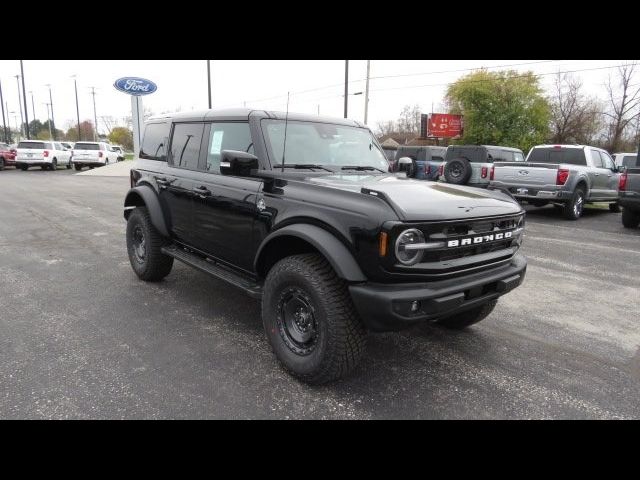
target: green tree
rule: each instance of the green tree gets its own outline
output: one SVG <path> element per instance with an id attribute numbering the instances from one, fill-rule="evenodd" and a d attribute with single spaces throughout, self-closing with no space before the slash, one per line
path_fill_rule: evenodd
<path id="1" fill-rule="evenodd" d="M 548 135 L 550 119 L 550 107 L 544 96 L 537 77 L 531 72 L 523 74 L 513 70 L 507 71 L 489 72 L 484 69 L 463 77 L 448 86 L 445 100 L 451 113 L 464 115 L 464 134 L 458 143 L 481 144 L 489 144 L 516 147 L 521 149 L 526 153 L 533 146 L 544 142 Z"/>
<path id="2" fill-rule="evenodd" d="M 40 139 L 39 134 L 44 131 L 46 130 L 47 134 L 47 139 L 48 137 L 48 128 L 47 124 L 43 124 L 43 123 L 36 119 L 35 119 L 29 122 L 29 132 L 32 137 Z"/>
<path id="3" fill-rule="evenodd" d="M 94 131 L 93 124 L 88 120 L 80 122 L 81 139 L 78 139 L 78 135 L 77 124 L 70 127 L 66 132 L 65 137 L 67 140 L 75 142 L 80 140 L 87 141 L 94 141 Z"/>
<path id="4" fill-rule="evenodd" d="M 114 127 L 109 134 L 108 137 L 109 142 L 116 145 L 120 145 L 127 151 L 133 151 L 133 133 L 130 129 L 123 127 Z"/>

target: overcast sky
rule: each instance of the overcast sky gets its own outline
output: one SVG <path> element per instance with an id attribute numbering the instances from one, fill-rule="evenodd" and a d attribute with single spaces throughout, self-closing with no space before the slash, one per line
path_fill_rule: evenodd
<path id="1" fill-rule="evenodd" d="M 143 97 L 145 106 L 156 114 L 165 111 L 207 109 L 206 60 L 89 60 L 85 61 L 25 60 L 24 65 L 29 120 L 33 116 L 30 90 L 33 94 L 36 118 L 46 121 L 49 96 L 46 84 L 51 84 L 56 125 L 65 129 L 76 122 L 74 83 L 72 75 L 77 75 L 80 119 L 93 120 L 93 105 L 89 87 L 96 87 L 96 106 L 100 133 L 106 130 L 100 116 L 122 118 L 131 115 L 130 97 L 115 90 L 113 82 L 122 76 L 136 76 L 150 79 L 159 86 L 156 93 Z M 396 120 L 404 104 L 419 105 L 424 113 L 441 110 L 441 104 L 447 84 L 477 68 L 486 67 L 492 70 L 511 68 L 523 72 L 529 70 L 541 75 L 542 86 L 550 88 L 554 71 L 572 71 L 583 80 L 586 92 L 605 98 L 604 81 L 624 60 L 587 61 L 501 60 L 419 60 L 372 60 L 368 125 L 374 128 L 379 121 Z M 344 60 L 264 61 L 247 61 L 211 60 L 213 108 L 244 106 L 263 109 L 286 110 L 287 91 L 291 92 L 290 111 L 320 114 L 343 117 Z M 15 115 L 19 123 L 18 88 L 15 76 L 20 73 L 19 60 L 1 60 L 0 75 L 4 99 L 8 104 L 11 126 L 15 125 Z M 349 64 L 350 93 L 365 92 L 366 60 L 352 60 Z M 349 95 L 349 117 L 361 121 L 364 117 L 364 95 Z"/>

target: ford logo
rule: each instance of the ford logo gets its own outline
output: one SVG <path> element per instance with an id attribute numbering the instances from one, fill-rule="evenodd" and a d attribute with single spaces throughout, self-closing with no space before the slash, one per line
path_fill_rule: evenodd
<path id="1" fill-rule="evenodd" d="M 127 94 L 137 96 L 150 94 L 156 91 L 157 87 L 155 83 L 149 80 L 137 77 L 124 77 L 114 81 L 114 87 L 118 90 Z"/>

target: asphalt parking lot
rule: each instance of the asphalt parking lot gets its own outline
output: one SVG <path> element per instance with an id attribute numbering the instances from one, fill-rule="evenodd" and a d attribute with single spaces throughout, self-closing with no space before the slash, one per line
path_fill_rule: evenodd
<path id="1" fill-rule="evenodd" d="M 524 285 L 502 298 L 492 316 L 463 332 L 449 332 L 427 323 L 403 332 L 370 335 L 366 356 L 354 374 L 338 383 L 314 388 L 299 383 L 280 369 L 262 332 L 259 303 L 223 283 L 176 262 L 172 273 L 159 285 L 139 282 L 129 264 L 125 246 L 122 203 L 129 184 L 126 177 L 77 176 L 67 170 L 22 172 L 7 168 L 0 177 L 0 418 L 556 418 L 640 418 L 640 295 L 640 231 L 623 230 L 619 214 L 589 208 L 578 222 L 564 221 L 552 207 L 528 210 L 524 252 L 530 262 Z"/>

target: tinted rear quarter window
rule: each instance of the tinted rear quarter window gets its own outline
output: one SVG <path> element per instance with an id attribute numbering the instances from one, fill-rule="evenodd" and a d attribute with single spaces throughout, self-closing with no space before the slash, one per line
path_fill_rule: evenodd
<path id="1" fill-rule="evenodd" d="M 632 167 L 636 166 L 637 159 L 637 155 L 627 155 L 622 158 L 622 160 L 621 165 L 627 167 Z"/>
<path id="2" fill-rule="evenodd" d="M 583 149 L 573 148 L 533 148 L 527 158 L 527 162 L 538 163 L 548 163 L 553 164 L 560 163 L 576 165 L 586 165 L 586 160 Z"/>
<path id="3" fill-rule="evenodd" d="M 145 131 L 142 142 L 139 154 L 139 158 L 144 159 L 148 159 L 162 161 L 166 161 L 168 137 L 169 137 L 170 125 L 169 123 L 152 123 L 146 125 Z"/>

